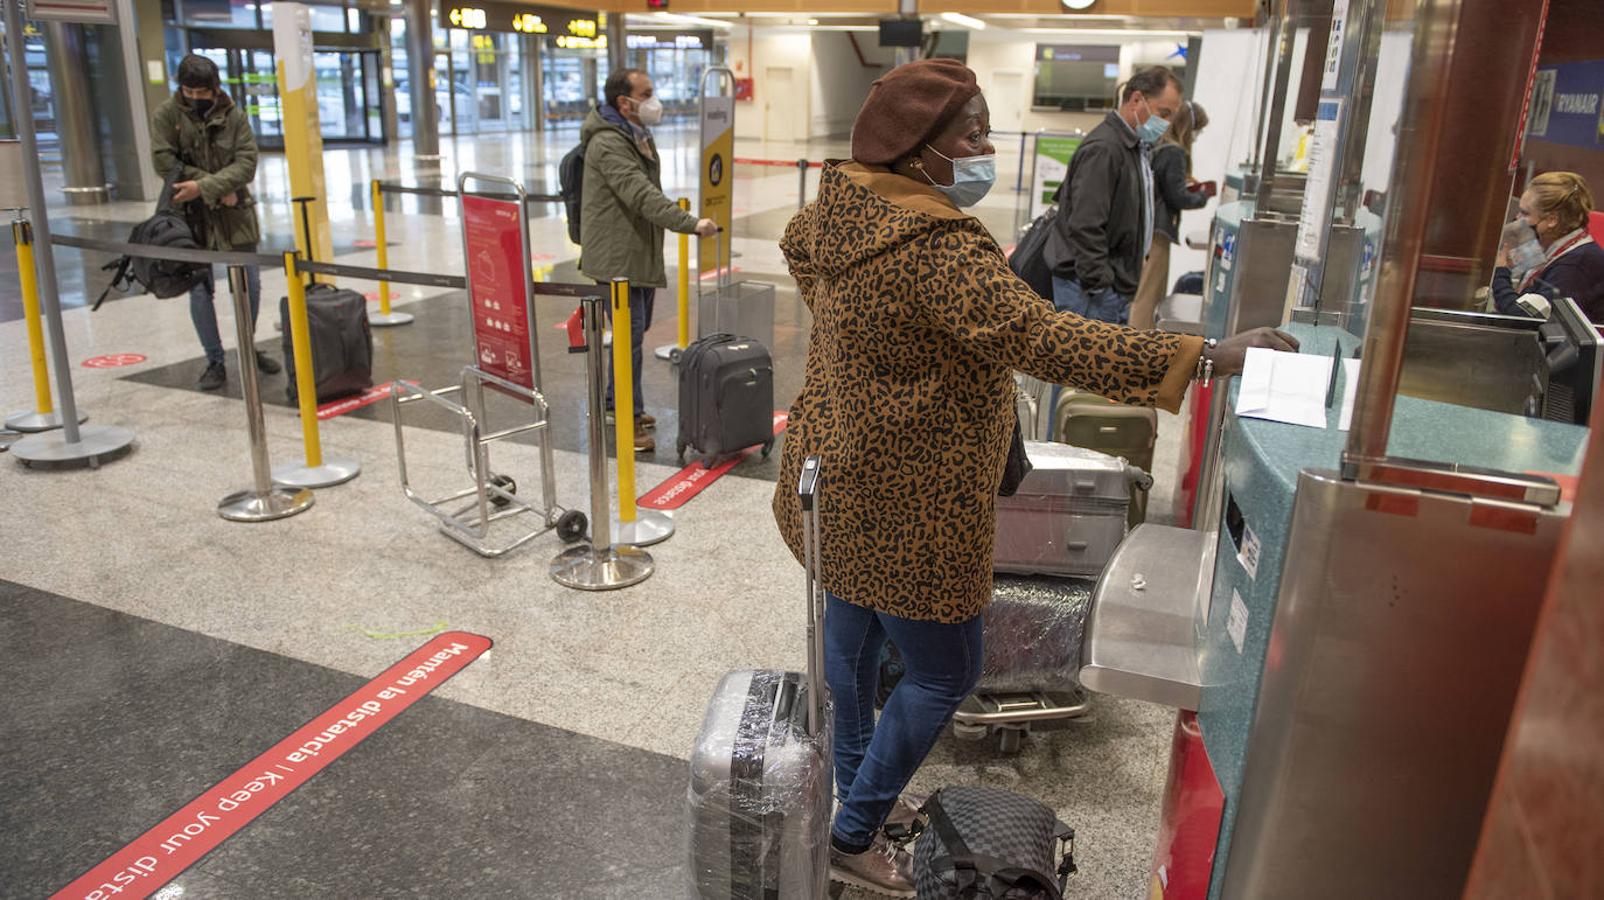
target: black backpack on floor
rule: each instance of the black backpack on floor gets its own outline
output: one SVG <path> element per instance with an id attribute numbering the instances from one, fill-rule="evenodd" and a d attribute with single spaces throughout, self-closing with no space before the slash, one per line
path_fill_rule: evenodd
<path id="1" fill-rule="evenodd" d="M 584 160 L 585 143 L 581 142 L 565 154 L 560 162 L 558 171 L 560 191 L 566 210 L 568 234 L 571 240 L 576 245 L 580 243 L 580 227 L 582 203 L 582 189 L 585 165 Z"/>
<path id="2" fill-rule="evenodd" d="M 115 270 L 112 280 L 93 305 L 92 310 L 98 310 L 114 288 L 125 293 L 133 292 L 136 287 L 164 299 L 187 293 L 195 284 L 213 280 L 211 266 L 206 264 L 140 257 L 121 256 L 102 267 L 105 271 Z M 176 168 L 165 183 L 153 216 L 135 226 L 126 243 L 163 248 L 202 250 L 184 213 L 172 205 L 171 198 L 177 172 Z"/>
<path id="3" fill-rule="evenodd" d="M 918 900 L 1062 900 L 1069 875 L 1074 873 L 1074 832 L 1046 806 L 1030 798 L 1003 790 L 980 787 L 947 787 L 930 798 L 920 812 L 929 820 L 914 848 L 914 871 Z"/>

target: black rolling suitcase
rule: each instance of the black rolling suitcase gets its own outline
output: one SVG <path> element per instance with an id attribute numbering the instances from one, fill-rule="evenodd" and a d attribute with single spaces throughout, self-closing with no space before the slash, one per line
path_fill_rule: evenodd
<path id="1" fill-rule="evenodd" d="M 758 340 L 720 333 L 700 338 L 685 349 L 680 359 L 678 455 L 682 462 L 688 447 L 706 456 L 709 466 L 718 457 L 761 444 L 766 457 L 774 445 L 773 412 L 774 408 L 773 365 L 769 350 Z"/>
<path id="2" fill-rule="evenodd" d="M 314 284 L 306 291 L 306 298 L 314 379 L 317 400 L 321 403 L 358 393 L 372 387 L 372 339 L 365 298 L 358 292 L 325 284 Z M 288 298 L 281 298 L 280 315 L 285 325 L 282 342 L 285 369 L 288 377 L 287 394 L 290 403 L 298 402 L 295 361 L 290 323 Z"/>
<path id="3" fill-rule="evenodd" d="M 828 858 L 833 789 L 832 715 L 823 676 L 823 621 L 825 597 L 817 581 L 819 541 L 817 500 L 820 460 L 811 456 L 804 464 L 798 488 L 803 511 L 804 555 L 808 601 L 808 658 L 805 673 L 767 669 L 730 672 L 721 680 L 712 698 L 691 757 L 689 800 L 691 876 L 694 894 L 702 900 L 824 900 L 829 885 Z"/>

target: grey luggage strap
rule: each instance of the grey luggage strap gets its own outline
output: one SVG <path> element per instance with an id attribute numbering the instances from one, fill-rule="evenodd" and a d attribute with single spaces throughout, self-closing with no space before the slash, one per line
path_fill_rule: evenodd
<path id="1" fill-rule="evenodd" d="M 983 883 L 990 889 L 989 896 L 1000 896 L 1012 887 L 1029 885 L 1045 891 L 1050 900 L 1062 900 L 1069 875 L 1077 871 L 1074 861 L 1074 830 L 1059 820 L 1056 824 L 1056 838 L 1067 851 L 1057 871 L 1058 878 L 1056 882 L 1047 873 L 992 856 L 972 852 L 942 807 L 937 793 L 926 802 L 921 811 L 947 850 L 947 864 L 936 864 L 933 868 L 938 876 L 949 870 L 953 872 L 955 897 L 962 899 L 977 897 Z"/>

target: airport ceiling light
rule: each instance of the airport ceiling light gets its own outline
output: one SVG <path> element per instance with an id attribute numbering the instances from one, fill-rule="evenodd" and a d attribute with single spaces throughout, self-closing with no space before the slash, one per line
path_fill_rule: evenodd
<path id="1" fill-rule="evenodd" d="M 1028 34 L 1086 37 L 1112 37 L 1138 39 L 1187 39 L 1199 33 L 1192 31 L 1170 30 L 1125 29 L 1065 28 L 1021 28 L 1019 32 Z"/>
<path id="2" fill-rule="evenodd" d="M 986 30 L 987 24 L 979 19 L 956 12 L 942 12 L 939 17 L 944 21 L 977 31 Z"/>
<path id="3" fill-rule="evenodd" d="M 713 27 L 723 29 L 729 29 L 734 26 L 731 22 L 719 19 L 662 12 L 653 13 L 652 18 L 660 22 L 676 24 L 681 26 L 688 25 L 697 25 L 705 27 Z"/>

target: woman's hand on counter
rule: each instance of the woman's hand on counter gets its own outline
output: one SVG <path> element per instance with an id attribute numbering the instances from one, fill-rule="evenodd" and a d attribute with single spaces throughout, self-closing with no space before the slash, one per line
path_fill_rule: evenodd
<path id="1" fill-rule="evenodd" d="M 1218 377 L 1239 374 L 1242 370 L 1247 350 L 1253 348 L 1264 348 L 1295 353 L 1299 347 L 1299 342 L 1295 337 L 1273 328 L 1261 327 L 1221 340 L 1215 347 L 1205 347 L 1204 357 L 1212 362 L 1213 374 Z"/>

